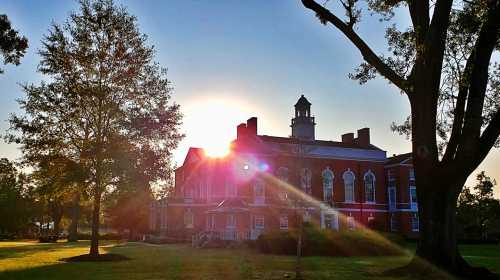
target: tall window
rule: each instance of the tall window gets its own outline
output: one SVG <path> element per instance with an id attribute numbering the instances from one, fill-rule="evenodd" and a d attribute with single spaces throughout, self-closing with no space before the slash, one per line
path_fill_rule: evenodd
<path id="1" fill-rule="evenodd" d="M 415 186 L 410 186 L 409 188 L 410 200 L 410 204 L 412 209 L 418 209 L 417 199 L 417 195 L 416 188 Z"/>
<path id="2" fill-rule="evenodd" d="M 254 182 L 254 203 L 259 204 L 261 204 L 265 203 L 265 187 L 264 182 L 261 178 L 257 178 Z"/>
<path id="3" fill-rule="evenodd" d="M 280 215 L 280 229 L 283 230 L 287 230 L 288 228 L 288 215 L 284 214 L 282 215 Z"/>
<path id="4" fill-rule="evenodd" d="M 412 213 L 411 216 L 411 223 L 412 231 L 417 232 L 415 231 L 419 231 L 419 220 L 418 213 Z"/>
<path id="5" fill-rule="evenodd" d="M 333 200 L 333 185 L 334 175 L 332 171 L 331 171 L 329 167 L 328 167 L 322 172 L 323 190 L 323 199 L 328 202 Z"/>
<path id="6" fill-rule="evenodd" d="M 262 215 L 256 215 L 258 216 L 254 216 L 254 229 L 264 229 L 264 216 Z"/>
<path id="7" fill-rule="evenodd" d="M 354 202 L 354 185 L 355 177 L 353 172 L 349 169 L 345 172 L 344 172 L 343 176 L 345 191 L 345 201 L 348 202 Z"/>
<path id="8" fill-rule="evenodd" d="M 194 217 L 192 211 L 191 213 L 191 209 L 188 208 L 185 212 L 184 215 L 184 222 L 185 228 L 194 228 Z"/>
<path id="9" fill-rule="evenodd" d="M 311 170 L 307 168 L 303 168 L 302 170 L 301 168 L 301 187 L 304 192 L 308 194 L 311 194 L 311 178 L 312 174 Z"/>
<path id="10" fill-rule="evenodd" d="M 284 184 L 288 183 L 289 177 L 289 173 L 288 168 L 284 167 L 280 167 L 276 172 L 276 175 L 280 181 L 279 185 L 278 186 L 278 195 L 280 199 L 280 200 L 284 201 L 288 199 L 288 195 L 286 191 L 286 188 L 282 185 L 280 184 Z"/>
<path id="11" fill-rule="evenodd" d="M 215 216 L 214 214 L 210 214 L 206 216 L 206 228 L 207 230 L 211 230 L 215 229 Z"/>
<path id="12" fill-rule="evenodd" d="M 289 178 L 289 173 L 288 168 L 284 167 L 281 167 L 277 170 L 276 174 L 278 178 L 279 179 L 284 182 L 287 183 Z"/>
<path id="13" fill-rule="evenodd" d="M 395 210 L 396 208 L 396 188 L 390 186 L 388 189 L 388 194 L 389 206 L 389 210 Z"/>
<path id="14" fill-rule="evenodd" d="M 228 214 L 226 218 L 226 228 L 235 228 L 236 226 L 236 220 L 234 214 Z"/>
<path id="15" fill-rule="evenodd" d="M 364 175 L 365 191 L 365 201 L 369 203 L 375 203 L 375 175 L 370 171 L 369 171 Z"/>

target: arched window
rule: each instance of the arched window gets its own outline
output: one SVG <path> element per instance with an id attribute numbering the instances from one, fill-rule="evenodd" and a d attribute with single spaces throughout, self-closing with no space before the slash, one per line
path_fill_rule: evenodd
<path id="1" fill-rule="evenodd" d="M 333 197 L 333 185 L 334 175 L 332 171 L 331 171 L 329 167 L 328 167 L 322 172 L 323 192 L 323 197 L 324 201 L 332 201 Z"/>
<path id="2" fill-rule="evenodd" d="M 348 202 L 354 202 L 354 185 L 355 177 L 353 172 L 349 169 L 343 174 L 344 188 L 345 186 L 345 201 Z"/>
<path id="3" fill-rule="evenodd" d="M 304 192 L 308 194 L 311 194 L 311 178 L 312 174 L 310 169 L 306 168 L 302 168 L 304 169 L 301 169 L 301 187 Z"/>
<path id="4" fill-rule="evenodd" d="M 371 203 L 375 203 L 375 176 L 369 169 L 369 171 L 365 173 L 364 177 L 365 193 L 365 201 Z"/>

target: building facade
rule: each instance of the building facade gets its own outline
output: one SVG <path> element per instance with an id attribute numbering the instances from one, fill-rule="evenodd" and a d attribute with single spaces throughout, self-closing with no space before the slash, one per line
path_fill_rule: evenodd
<path id="1" fill-rule="evenodd" d="M 278 137 L 258 134 L 258 120 L 254 117 L 237 126 L 237 138 L 232 142 L 229 155 L 222 158 L 209 158 L 201 148 L 190 148 L 182 166 L 175 170 L 175 188 L 174 195 L 151 210 L 161 216 L 152 218 L 162 223 L 152 223 L 152 228 L 164 235 L 187 240 L 202 234 L 228 240 L 238 240 L 255 239 L 264 232 L 274 230 L 289 230 L 304 221 L 314 223 L 323 228 L 334 230 L 350 230 L 363 227 L 399 232 L 411 236 L 418 232 L 418 214 L 415 227 L 416 196 L 410 175 L 411 169 L 411 155 L 402 155 L 387 159 L 386 152 L 371 143 L 369 128 L 358 129 L 356 137 L 353 132 L 342 135 L 340 142 L 315 139 L 315 120 L 311 113 L 311 103 L 302 95 L 295 105 L 295 114 L 291 121 L 292 137 Z"/>

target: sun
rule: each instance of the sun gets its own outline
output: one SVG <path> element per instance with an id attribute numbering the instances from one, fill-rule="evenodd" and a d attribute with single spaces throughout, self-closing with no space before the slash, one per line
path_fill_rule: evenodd
<path id="1" fill-rule="evenodd" d="M 186 135 L 186 137 L 182 144 L 181 150 L 186 150 L 190 147 L 196 147 L 203 148 L 207 156 L 212 157 L 225 157 L 230 151 L 230 142 L 236 138 L 236 126 L 247 119 L 252 116 L 251 109 L 249 106 L 231 98 L 225 98 L 223 99 L 202 99 L 194 100 L 185 105 L 184 110 L 184 121 L 183 130 Z"/>

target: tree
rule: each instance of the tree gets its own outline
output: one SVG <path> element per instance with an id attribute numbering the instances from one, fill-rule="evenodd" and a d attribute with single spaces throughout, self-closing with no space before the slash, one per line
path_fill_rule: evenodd
<path id="1" fill-rule="evenodd" d="M 3 14 L 4 15 L 0 15 L 0 52 L 3 56 L 4 60 L 4 64 L 11 64 L 18 65 L 20 64 L 20 60 L 24 55 L 28 46 L 28 41 L 25 36 L 20 37 L 17 30 L 12 29 L 12 27 L 7 15 Z M 0 74 L 4 72 L 0 69 Z"/>
<path id="2" fill-rule="evenodd" d="M 486 240 L 489 236 L 489 233 L 495 230 L 495 226 L 500 220 L 500 201 L 494 198 L 493 191 L 496 182 L 486 175 L 484 171 L 482 171 L 476 176 L 477 182 L 472 193 L 469 187 L 464 187 L 459 197 L 458 210 L 457 208 L 458 221 L 464 228 L 469 237 L 478 238 Z"/>
<path id="3" fill-rule="evenodd" d="M 492 60 L 493 54 L 499 50 L 500 5 L 498 0 L 455 1 L 451 0 L 392 0 L 367 0 L 366 5 L 361 6 L 358 0 L 340 0 L 335 3 L 345 12 L 346 20 L 338 16 L 328 7 L 329 1 L 322 5 L 313 0 L 301 0 L 304 6 L 314 12 L 322 24 L 330 24 L 343 33 L 359 51 L 365 61 L 349 76 L 363 84 L 379 75 L 388 80 L 408 97 L 412 113 L 403 125 L 393 125 L 394 130 L 411 134 L 413 156 L 419 201 L 420 237 L 412 266 L 423 260 L 452 273 L 473 277 L 474 271 L 461 256 L 458 250 L 456 232 L 456 211 L 457 199 L 467 178 L 478 166 L 497 142 L 500 131 L 500 74 L 500 65 Z M 381 20 L 390 21 L 395 13 L 402 13 L 407 9 L 411 26 L 401 32 L 394 24 L 385 29 L 389 55 L 377 55 L 356 31 L 356 25 L 360 20 L 364 10 L 381 16 Z"/>
<path id="4" fill-rule="evenodd" d="M 5 158 L 1 158 L 0 161 L 0 234 L 16 235 L 22 232 L 29 224 L 31 220 L 34 208 L 33 205 L 34 204 L 29 195 L 29 190 L 25 188 L 25 177 L 19 173 L 12 162 Z"/>
<path id="5" fill-rule="evenodd" d="M 75 163 L 85 174 L 82 185 L 90 195 L 93 203 L 91 244 L 89 254 L 94 257 L 99 256 L 98 239 L 101 211 L 101 201 L 103 194 L 121 186 L 126 174 L 124 159 L 134 160 L 143 166 L 149 180 L 160 180 L 169 173 L 171 153 L 182 137 L 178 130 L 182 116 L 179 112 L 179 106 L 170 102 L 172 89 L 165 70 L 153 61 L 155 51 L 153 47 L 147 45 L 147 36 L 139 32 L 136 19 L 122 7 L 117 7 L 112 0 L 80 0 L 80 11 L 72 13 L 63 25 L 53 24 L 48 35 L 42 41 L 43 46 L 39 53 L 41 57 L 39 71 L 50 78 L 50 82 L 44 82 L 39 85 L 23 85 L 27 98 L 20 101 L 25 116 L 14 115 L 10 120 L 12 130 L 22 132 L 21 135 L 10 134 L 9 140 L 21 143 L 25 161 L 34 166 L 48 157 L 56 154 Z M 127 157 L 131 153 L 141 156 Z"/>

